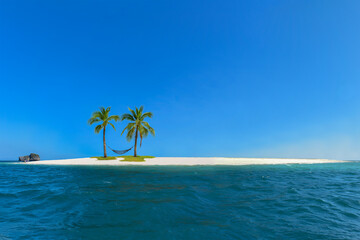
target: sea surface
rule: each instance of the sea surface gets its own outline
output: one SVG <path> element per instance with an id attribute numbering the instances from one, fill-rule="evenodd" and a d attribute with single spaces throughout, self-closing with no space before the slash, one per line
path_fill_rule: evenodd
<path id="1" fill-rule="evenodd" d="M 185 167 L 147 166 L 95 166 L 47 166 L 7 163 L 0 163 L 0 239 L 168 239 L 200 240 L 223 239 L 346 239 L 360 239 L 360 162 L 299 165 L 230 166 L 189 166 Z"/>

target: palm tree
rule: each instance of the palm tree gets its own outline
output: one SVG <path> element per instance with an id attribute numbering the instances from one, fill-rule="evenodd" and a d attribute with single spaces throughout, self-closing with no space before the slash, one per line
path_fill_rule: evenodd
<path id="1" fill-rule="evenodd" d="M 91 118 L 88 121 L 89 125 L 91 125 L 95 123 L 102 122 L 102 123 L 96 126 L 95 129 L 95 133 L 98 134 L 103 128 L 103 143 L 104 155 L 105 159 L 107 157 L 106 146 L 106 142 L 105 137 L 106 127 L 108 124 L 114 128 L 116 131 L 115 126 L 109 121 L 113 120 L 116 122 L 120 120 L 120 117 L 117 115 L 113 115 L 109 116 L 109 113 L 111 109 L 111 107 L 107 107 L 106 109 L 103 107 L 99 107 L 100 111 L 97 111 L 93 113 Z"/>
<path id="2" fill-rule="evenodd" d="M 134 153 L 134 157 L 138 156 L 137 155 L 137 144 L 138 134 L 140 137 L 140 148 L 142 144 L 142 139 L 148 136 L 149 133 L 154 136 L 155 136 L 155 132 L 153 128 L 150 126 L 148 122 L 144 121 L 144 119 L 148 117 L 152 118 L 153 114 L 151 112 L 147 112 L 143 113 L 143 105 L 139 108 L 135 107 L 135 111 L 129 108 L 130 114 L 128 113 L 122 115 L 121 120 L 127 120 L 131 122 L 123 129 L 122 135 L 127 129 L 127 133 L 126 137 L 128 141 L 131 141 L 135 136 Z"/>

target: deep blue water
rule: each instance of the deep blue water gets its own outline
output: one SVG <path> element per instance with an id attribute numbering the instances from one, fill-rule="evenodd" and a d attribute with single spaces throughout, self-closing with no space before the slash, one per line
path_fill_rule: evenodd
<path id="1" fill-rule="evenodd" d="M 360 162 L 346 163 L 303 165 L 228 166 L 203 167 L 105 167 L 43 166 L 0 163 L 0 239 L 200 239 L 204 240 L 219 239 L 360 239 Z"/>

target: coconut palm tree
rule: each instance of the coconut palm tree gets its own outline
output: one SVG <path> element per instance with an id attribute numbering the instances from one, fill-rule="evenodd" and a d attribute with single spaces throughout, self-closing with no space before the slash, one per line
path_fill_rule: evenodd
<path id="1" fill-rule="evenodd" d="M 102 129 L 103 131 L 103 143 L 104 155 L 105 159 L 107 156 L 106 147 L 106 143 L 105 136 L 106 128 L 108 124 L 114 128 L 115 131 L 116 129 L 115 127 L 110 121 L 114 120 L 116 122 L 120 120 L 120 117 L 117 115 L 113 115 L 109 116 L 109 113 L 111 109 L 111 107 L 107 107 L 106 110 L 104 107 L 100 107 L 99 110 L 101 111 L 97 111 L 93 113 L 91 118 L 88 121 L 89 125 L 93 125 L 92 124 L 101 122 L 101 124 L 97 125 L 95 128 L 95 133 L 98 134 Z"/>
<path id="2" fill-rule="evenodd" d="M 142 144 L 142 139 L 148 136 L 149 133 L 154 136 L 155 136 L 155 132 L 153 128 L 150 126 L 148 122 L 144 121 L 145 118 L 152 118 L 153 114 L 151 112 L 147 112 L 143 113 L 143 105 L 139 108 L 135 107 L 135 111 L 129 108 L 130 113 L 123 114 L 121 118 L 121 121 L 126 120 L 130 121 L 123 131 L 122 134 L 126 131 L 127 131 L 127 133 L 126 137 L 128 141 L 131 141 L 135 136 L 134 153 L 134 157 L 138 156 L 137 155 L 137 144 L 138 136 L 140 136 L 140 148 Z"/>

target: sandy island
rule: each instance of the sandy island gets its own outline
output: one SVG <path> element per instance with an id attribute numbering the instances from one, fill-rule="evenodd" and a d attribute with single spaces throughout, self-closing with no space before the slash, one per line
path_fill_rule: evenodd
<path id="1" fill-rule="evenodd" d="M 145 162 L 123 162 L 121 157 L 120 157 L 115 160 L 98 160 L 95 158 L 79 158 L 73 159 L 51 160 L 46 160 L 30 162 L 25 164 L 52 165 L 114 165 L 118 166 L 133 165 L 147 166 L 162 165 L 177 165 L 181 166 L 206 165 L 257 165 L 280 164 L 304 164 L 327 163 L 346 162 L 341 160 L 317 159 L 306 159 L 264 158 L 233 158 L 211 157 L 160 157 L 145 159 Z"/>

